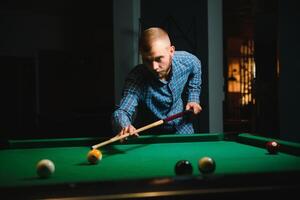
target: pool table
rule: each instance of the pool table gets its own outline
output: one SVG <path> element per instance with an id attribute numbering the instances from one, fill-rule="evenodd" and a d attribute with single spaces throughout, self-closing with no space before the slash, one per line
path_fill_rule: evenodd
<path id="1" fill-rule="evenodd" d="M 248 197 L 260 195 L 267 195 L 272 196 L 296 194 L 300 188 L 300 144 L 279 140 L 275 140 L 281 145 L 278 154 L 269 154 L 265 148 L 265 143 L 272 139 L 245 133 L 236 134 L 210 133 L 201 133 L 191 135 L 154 135 L 144 134 L 137 138 L 130 138 L 125 142 L 121 143 L 118 141 L 100 148 L 103 155 L 102 160 L 95 164 L 89 164 L 87 160 L 87 154 L 92 145 L 106 140 L 109 138 L 66 138 L 19 140 L 7 140 L 0 150 L 0 194 L 13 198 L 40 198 L 109 199 L 145 199 L 149 198 L 180 199 L 188 199 L 204 197 L 215 199 L 227 197 Z M 36 163 L 42 159 L 51 159 L 55 165 L 55 171 L 49 178 L 43 179 L 39 178 L 36 172 Z M 198 169 L 198 160 L 205 156 L 209 156 L 215 160 L 216 168 L 212 174 L 203 174 Z M 189 160 L 193 168 L 192 174 L 181 176 L 175 174 L 174 165 L 180 160 Z"/>

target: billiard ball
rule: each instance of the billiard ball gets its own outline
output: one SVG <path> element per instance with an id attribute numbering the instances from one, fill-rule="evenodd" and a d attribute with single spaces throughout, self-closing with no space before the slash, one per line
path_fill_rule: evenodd
<path id="1" fill-rule="evenodd" d="M 39 161 L 36 166 L 36 171 L 39 177 L 42 178 L 47 178 L 51 176 L 54 172 L 55 170 L 55 166 L 53 162 L 51 160 L 47 159 L 43 159 Z"/>
<path id="2" fill-rule="evenodd" d="M 193 172 L 193 168 L 191 163 L 187 160 L 180 160 L 176 163 L 175 167 L 175 171 L 176 175 L 191 175 Z"/>
<path id="3" fill-rule="evenodd" d="M 271 154 L 276 154 L 278 152 L 279 148 L 279 144 L 275 141 L 270 141 L 266 143 L 266 147 L 267 151 Z"/>
<path id="4" fill-rule="evenodd" d="M 98 161 L 102 159 L 102 155 L 101 151 L 100 151 L 97 149 L 93 149 L 89 151 L 87 157 L 88 161 L 90 164 L 94 164 L 98 163 Z"/>
<path id="5" fill-rule="evenodd" d="M 216 165 L 215 160 L 210 157 L 206 156 L 199 159 L 198 164 L 198 168 L 201 173 L 205 174 L 209 174 L 215 171 Z"/>

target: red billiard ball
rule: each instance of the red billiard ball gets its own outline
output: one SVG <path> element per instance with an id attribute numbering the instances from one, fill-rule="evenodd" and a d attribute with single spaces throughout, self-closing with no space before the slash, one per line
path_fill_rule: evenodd
<path id="1" fill-rule="evenodd" d="M 266 147 L 267 151 L 271 154 L 276 154 L 278 152 L 279 148 L 279 144 L 275 141 L 270 141 L 266 143 Z"/>
<path id="2" fill-rule="evenodd" d="M 206 156 L 199 159 L 198 164 L 198 168 L 201 173 L 206 174 L 210 174 L 214 172 L 216 167 L 216 164 L 213 158 Z"/>
<path id="3" fill-rule="evenodd" d="M 191 163 L 189 162 L 191 161 L 185 160 L 180 160 L 176 163 L 175 167 L 175 171 L 176 175 L 192 175 L 193 171 L 193 168 Z"/>

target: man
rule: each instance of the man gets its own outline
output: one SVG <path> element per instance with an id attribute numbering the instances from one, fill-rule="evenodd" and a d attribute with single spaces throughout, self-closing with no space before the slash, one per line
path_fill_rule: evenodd
<path id="1" fill-rule="evenodd" d="M 175 51 L 175 47 L 171 45 L 170 39 L 166 31 L 160 28 L 154 27 L 146 30 L 140 35 L 139 48 L 143 63 L 135 67 L 129 74 L 126 79 L 121 100 L 119 105 L 117 105 L 112 117 L 113 122 L 113 126 L 118 135 L 135 132 L 137 126 L 141 127 L 141 124 L 145 125 L 183 111 L 184 110 L 192 110 L 194 114 L 198 114 L 202 109 L 200 105 L 201 79 L 201 63 L 195 56 L 187 52 L 181 51 Z M 151 133 L 168 133 L 191 134 L 194 132 L 192 122 L 186 118 L 182 117 L 171 121 L 151 130 Z"/>

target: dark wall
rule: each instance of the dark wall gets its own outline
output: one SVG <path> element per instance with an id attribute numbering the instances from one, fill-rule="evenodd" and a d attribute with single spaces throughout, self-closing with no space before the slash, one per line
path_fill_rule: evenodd
<path id="1" fill-rule="evenodd" d="M 300 62 L 299 58 L 300 46 L 300 27 L 299 29 L 300 14 L 298 8 L 299 7 L 297 1 L 289 1 L 279 0 L 279 56 L 280 68 L 279 91 L 279 102 L 280 124 L 280 130 L 281 138 L 287 140 L 300 142 L 300 138 L 299 117 L 300 109 L 299 105 L 300 99 L 300 85 L 299 81 L 300 69 Z"/>
<path id="2" fill-rule="evenodd" d="M 278 10 L 277 1 L 266 1 L 262 1 L 260 6 L 255 13 L 254 32 L 254 43 L 255 49 L 254 56 L 256 68 L 255 89 L 256 108 L 255 111 L 255 122 L 256 126 L 254 131 L 265 136 L 275 138 L 279 138 L 279 123 L 278 100 L 278 75 L 277 71 L 278 31 Z"/>
<path id="3" fill-rule="evenodd" d="M 188 0 L 184 1 L 176 0 L 164 0 L 166 1 L 154 0 L 151 1 L 143 0 L 141 2 L 141 26 L 142 30 L 154 26 L 161 27 L 167 30 L 170 36 L 171 41 L 177 50 L 184 50 L 194 54 L 201 60 L 202 66 L 202 84 L 201 103 L 203 110 L 199 116 L 195 120 L 195 132 L 209 132 L 208 113 L 208 57 L 207 24 L 207 0 Z"/>
<path id="4" fill-rule="evenodd" d="M 69 0 L 25 1 L 12 0 L 12 1 L 0 1 L 0 62 L 1 66 L 0 70 L 1 78 L 4 82 L 2 85 L 4 93 L 1 94 L 5 102 L 1 103 L 2 116 L 1 135 L 10 138 L 63 137 L 102 135 L 111 135 L 110 116 L 114 103 L 113 34 L 112 4 L 111 0 L 101 1 L 90 1 L 77 3 Z"/>

